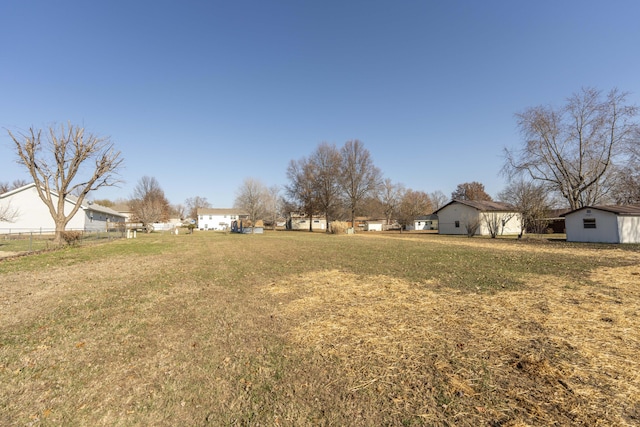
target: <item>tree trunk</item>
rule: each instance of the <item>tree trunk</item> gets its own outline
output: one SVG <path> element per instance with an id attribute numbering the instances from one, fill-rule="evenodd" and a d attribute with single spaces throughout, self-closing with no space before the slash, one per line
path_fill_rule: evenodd
<path id="1" fill-rule="evenodd" d="M 65 242 L 63 235 L 66 226 L 66 222 L 64 218 L 56 218 L 54 222 L 55 224 L 55 235 L 53 243 L 54 246 L 62 246 Z"/>

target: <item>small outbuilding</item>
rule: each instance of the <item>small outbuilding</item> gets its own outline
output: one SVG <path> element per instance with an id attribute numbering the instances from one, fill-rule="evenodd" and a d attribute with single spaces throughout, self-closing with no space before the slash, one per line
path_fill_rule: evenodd
<path id="1" fill-rule="evenodd" d="M 614 206 L 608 205 L 600 206 L 586 206 L 564 214 L 567 240 L 571 242 L 614 243 L 640 243 L 640 205 L 634 205 Z"/>
<path id="2" fill-rule="evenodd" d="M 453 200 L 433 213 L 438 216 L 438 234 L 487 235 L 491 235 L 493 231 L 497 235 L 518 235 L 522 233 L 521 220 L 521 214 L 512 207 L 506 204 L 490 201 Z"/>
<path id="3" fill-rule="evenodd" d="M 417 217 L 414 221 L 414 230 L 438 230 L 438 216 L 434 214 L 429 215 L 425 215 Z"/>

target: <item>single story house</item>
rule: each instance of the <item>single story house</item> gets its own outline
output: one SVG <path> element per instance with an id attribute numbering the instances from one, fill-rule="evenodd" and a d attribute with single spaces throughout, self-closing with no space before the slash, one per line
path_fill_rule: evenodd
<path id="1" fill-rule="evenodd" d="M 38 232 L 49 233 L 55 231 L 55 223 L 48 208 L 39 196 L 35 184 L 32 183 L 0 195 L 0 208 L 7 208 L 13 214 L 9 221 L 0 221 L 0 234 L 26 232 Z M 89 201 L 84 201 L 77 212 L 70 220 L 66 226 L 66 230 L 100 231 L 106 231 L 107 227 L 111 228 L 118 223 L 124 223 L 125 216 L 110 208 L 93 203 Z M 64 205 L 65 213 L 69 213 L 77 203 L 77 198 L 73 196 L 66 196 Z M 57 194 L 53 193 L 54 203 L 57 203 Z"/>
<path id="2" fill-rule="evenodd" d="M 438 230 L 438 216 L 434 214 L 430 215 L 425 215 L 417 217 L 414 221 L 414 230 Z"/>
<path id="3" fill-rule="evenodd" d="M 609 205 L 602 206 L 586 206 L 564 214 L 567 240 L 571 242 L 616 243 L 640 243 L 640 205 L 613 206 Z"/>
<path id="4" fill-rule="evenodd" d="M 197 211 L 197 226 L 199 230 L 230 230 L 233 221 L 240 220 L 246 220 L 249 215 L 237 209 L 221 208 L 199 208 Z"/>
<path id="5" fill-rule="evenodd" d="M 367 231 L 383 231 L 384 226 L 387 222 L 384 220 L 375 220 L 371 219 L 373 220 L 366 220 L 364 230 Z"/>
<path id="6" fill-rule="evenodd" d="M 522 232 L 521 223 L 521 214 L 512 207 L 506 204 L 492 201 L 453 200 L 433 213 L 438 216 L 438 230 L 439 234 L 453 234 L 468 235 L 468 230 L 475 229 L 475 235 L 490 235 L 492 227 L 497 230 L 497 235 L 517 235 Z"/>
<path id="7" fill-rule="evenodd" d="M 309 217 L 301 213 L 297 212 L 290 212 L 287 220 L 287 224 L 286 228 L 289 230 L 304 230 L 308 231 L 310 228 Z M 323 216 L 318 215 L 311 218 L 311 224 L 312 230 L 321 230 L 323 231 L 327 229 L 326 218 Z"/>

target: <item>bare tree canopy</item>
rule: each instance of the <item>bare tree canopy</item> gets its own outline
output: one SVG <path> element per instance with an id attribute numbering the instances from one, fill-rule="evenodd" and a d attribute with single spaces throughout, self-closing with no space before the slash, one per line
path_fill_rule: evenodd
<path id="1" fill-rule="evenodd" d="M 398 214 L 400 204 L 406 190 L 403 185 L 394 183 L 387 177 L 381 184 L 379 196 L 383 209 L 387 225 L 390 225 L 394 215 Z"/>
<path id="2" fill-rule="evenodd" d="M 434 212 L 435 211 L 439 209 L 445 205 L 449 200 L 445 194 L 441 191 L 437 190 L 430 193 L 429 194 L 433 207 Z"/>
<path id="3" fill-rule="evenodd" d="M 484 185 L 479 182 L 474 181 L 463 183 L 458 185 L 456 189 L 452 194 L 451 198 L 455 200 L 485 201 L 492 201 L 492 198 L 485 192 Z"/>
<path id="4" fill-rule="evenodd" d="M 330 224 L 330 216 L 332 216 L 339 200 L 340 192 L 340 188 L 338 184 L 338 177 L 340 173 L 341 157 L 340 151 L 334 145 L 324 142 L 318 146 L 309 159 L 309 163 L 312 170 L 312 185 L 315 197 L 317 208 L 325 214 L 326 224 Z M 327 232 L 329 232 L 329 227 L 327 227 Z"/>
<path id="5" fill-rule="evenodd" d="M 520 237 L 524 231 L 538 233 L 542 233 L 546 227 L 547 224 L 544 219 L 550 208 L 550 203 L 548 199 L 548 191 L 543 184 L 521 178 L 511 182 L 498 196 L 501 201 L 514 207 L 520 213 L 521 227 Z"/>
<path id="6" fill-rule="evenodd" d="M 0 182 L 0 194 L 2 194 L 24 186 L 28 184 L 27 180 L 21 179 L 17 179 L 10 183 L 8 182 Z"/>
<path id="7" fill-rule="evenodd" d="M 134 190 L 131 201 L 132 217 L 133 220 L 142 223 L 148 232 L 152 231 L 151 224 L 168 220 L 170 212 L 170 206 L 169 202 L 165 196 L 165 194 L 156 178 L 147 176 L 143 176 L 138 182 Z"/>
<path id="8" fill-rule="evenodd" d="M 291 201 L 291 205 L 296 206 L 298 210 L 306 215 L 309 219 L 309 231 L 312 231 L 312 217 L 316 214 L 317 206 L 317 199 L 314 184 L 314 175 L 313 166 L 309 160 L 305 158 L 297 160 L 291 160 L 287 169 L 287 176 L 289 183 L 284 187 L 287 195 Z"/>
<path id="9" fill-rule="evenodd" d="M 600 203 L 611 186 L 611 172 L 618 161 L 625 161 L 621 158 L 637 136 L 638 125 L 635 121 L 638 111 L 636 106 L 626 105 L 627 94 L 614 89 L 604 96 L 601 91 L 591 88 L 584 88 L 569 98 L 564 106 L 557 108 L 541 106 L 530 108 L 516 115 L 519 128 L 524 138 L 522 146 L 518 149 L 505 149 L 505 164 L 503 170 L 508 176 L 526 175 L 535 180 L 542 181 L 565 198 L 572 209 Z"/>
<path id="10" fill-rule="evenodd" d="M 238 190 L 234 205 L 237 208 L 248 214 L 248 218 L 254 228 L 258 220 L 263 220 L 266 213 L 266 204 L 268 192 L 267 188 L 258 180 L 253 178 L 246 178 L 241 186 Z"/>
<path id="11" fill-rule="evenodd" d="M 186 199 L 185 202 L 187 214 L 191 219 L 197 219 L 197 213 L 198 209 L 205 208 L 210 208 L 212 207 L 206 197 L 195 196 Z"/>
<path id="12" fill-rule="evenodd" d="M 374 165 L 370 154 L 361 141 L 357 140 L 352 140 L 345 143 L 341 150 L 341 163 L 339 183 L 344 197 L 350 210 L 352 227 L 355 223 L 355 214 L 359 205 L 366 197 L 375 195 L 378 190 L 381 183 L 381 171 Z"/>
<path id="13" fill-rule="evenodd" d="M 429 214 L 433 211 L 432 203 L 427 193 L 420 191 L 410 190 L 405 191 L 400 202 L 399 209 L 399 219 L 400 223 L 405 229 L 414 222 L 417 217 Z"/>
<path id="14" fill-rule="evenodd" d="M 109 138 L 96 136 L 88 132 L 83 128 L 69 124 L 58 127 L 51 126 L 43 139 L 42 130 L 30 128 L 28 132 L 15 134 L 8 130 L 9 135 L 14 142 L 19 164 L 24 165 L 34 182 L 39 196 L 47 206 L 55 224 L 55 244 L 63 244 L 62 234 L 68 222 L 77 212 L 88 193 L 97 189 L 118 184 L 117 173 L 123 162 L 120 152 L 115 149 Z M 74 194 L 78 199 L 69 212 L 65 211 L 65 201 L 68 196 Z M 88 176 L 83 175 L 86 169 Z"/>

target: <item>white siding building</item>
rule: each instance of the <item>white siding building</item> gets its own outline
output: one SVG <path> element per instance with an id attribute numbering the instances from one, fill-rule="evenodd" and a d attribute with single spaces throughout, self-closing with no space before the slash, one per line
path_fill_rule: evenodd
<path id="1" fill-rule="evenodd" d="M 36 185 L 32 183 L 0 195 L 0 209 L 5 208 L 12 213 L 10 221 L 0 221 L 0 234 L 38 231 L 37 232 L 55 232 L 55 224 L 48 208 L 38 195 Z M 112 227 L 114 223 L 125 222 L 125 216 L 110 208 L 88 202 L 83 202 L 76 214 L 72 217 L 66 226 L 66 230 L 106 231 L 107 227 Z M 65 213 L 69 214 L 78 201 L 75 197 L 68 196 L 65 200 Z M 54 192 L 54 202 L 57 203 L 57 197 Z"/>
<path id="2" fill-rule="evenodd" d="M 248 215 L 236 209 L 214 208 L 199 208 L 197 211 L 197 221 L 198 229 L 203 230 L 230 230 L 233 221 L 247 219 Z"/>
<path id="3" fill-rule="evenodd" d="M 629 206 L 588 206 L 564 214 L 567 240 L 571 242 L 616 243 L 640 243 L 640 206 L 627 205 Z"/>
<path id="4" fill-rule="evenodd" d="M 490 235 L 489 222 L 498 224 L 498 235 L 517 235 L 521 233 L 521 214 L 517 212 L 511 207 L 503 203 L 483 201 L 453 200 L 435 212 L 438 218 L 438 230 L 439 234 L 457 234 L 466 235 L 468 226 L 476 225 L 477 229 L 475 235 Z"/>

